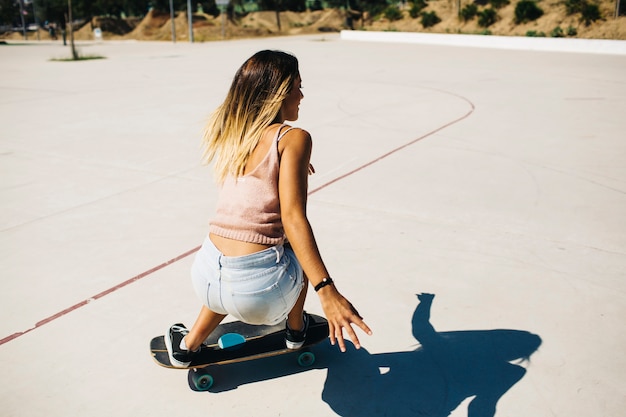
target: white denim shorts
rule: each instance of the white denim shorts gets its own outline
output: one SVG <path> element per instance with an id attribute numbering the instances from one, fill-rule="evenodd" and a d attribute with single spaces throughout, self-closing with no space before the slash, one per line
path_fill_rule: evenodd
<path id="1" fill-rule="evenodd" d="M 292 250 L 281 245 L 275 246 L 253 254 L 236 257 L 224 256 L 207 236 L 196 256 L 191 271 L 192 282 L 195 292 L 203 304 L 216 313 L 233 315 L 237 319 L 250 324 L 277 324 L 284 320 L 295 304 L 304 286 L 303 271 Z"/>

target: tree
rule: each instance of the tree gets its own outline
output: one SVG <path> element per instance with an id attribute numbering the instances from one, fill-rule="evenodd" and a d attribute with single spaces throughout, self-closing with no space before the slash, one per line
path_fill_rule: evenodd
<path id="1" fill-rule="evenodd" d="M 72 4 L 72 0 L 68 0 L 68 15 L 70 38 L 72 56 L 73 60 L 78 60 L 79 58 L 78 54 L 75 47 L 73 32 L 73 23 Z"/>
<path id="2" fill-rule="evenodd" d="M 151 3 L 158 3 L 159 6 L 163 6 L 164 11 L 169 11 L 169 0 L 72 0 L 72 14 L 74 18 L 83 19 L 88 19 L 93 16 L 105 15 L 121 17 L 123 13 L 129 16 L 142 16 L 146 14 L 149 8 Z M 30 19 L 32 20 L 31 4 L 35 1 L 37 17 L 40 22 L 48 22 L 65 23 L 66 17 L 68 13 L 68 0 L 28 0 L 24 3 L 30 13 Z M 16 26 L 21 26 L 19 0 L 0 0 L 0 23 L 9 24 Z M 185 0 L 176 0 L 177 6 L 182 9 L 187 6 L 184 5 Z"/>
<path id="3" fill-rule="evenodd" d="M 515 24 L 525 23 L 536 20 L 542 16 L 544 12 L 533 0 L 523 0 L 518 2 L 515 8 Z"/>
<path id="4" fill-rule="evenodd" d="M 17 26 L 16 24 L 19 17 L 19 7 L 14 0 L 0 0 L 0 22 L 3 24 L 10 24 L 13 26 Z"/>
<path id="5" fill-rule="evenodd" d="M 480 27 L 487 28 L 493 24 L 497 21 L 498 17 L 496 10 L 490 7 L 477 13 L 478 17 L 478 24 Z"/>

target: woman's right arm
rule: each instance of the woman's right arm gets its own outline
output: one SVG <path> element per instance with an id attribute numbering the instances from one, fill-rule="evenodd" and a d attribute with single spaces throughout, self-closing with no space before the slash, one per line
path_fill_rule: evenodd
<path id="1" fill-rule="evenodd" d="M 314 287 L 330 276 L 323 262 L 311 227 L 306 214 L 309 169 L 312 144 L 311 138 L 307 131 L 299 129 L 293 129 L 284 136 L 280 143 L 281 151 L 279 181 L 279 191 L 282 222 L 287 237 L 308 279 Z M 363 330 L 366 334 L 371 335 L 371 331 L 351 303 L 338 292 L 337 287 L 333 284 L 324 286 L 317 292 L 326 317 L 329 323 L 329 335 L 332 344 L 338 343 L 342 352 L 346 350 L 343 335 L 343 328 L 356 347 L 360 349 L 360 342 L 352 326 L 354 324 Z"/>

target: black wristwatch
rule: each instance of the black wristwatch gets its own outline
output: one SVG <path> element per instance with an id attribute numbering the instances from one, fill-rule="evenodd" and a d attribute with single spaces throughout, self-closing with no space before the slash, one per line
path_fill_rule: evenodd
<path id="1" fill-rule="evenodd" d="M 317 292 L 322 288 L 328 285 L 333 284 L 333 282 L 332 278 L 329 277 L 325 278 L 313 288 Z"/>

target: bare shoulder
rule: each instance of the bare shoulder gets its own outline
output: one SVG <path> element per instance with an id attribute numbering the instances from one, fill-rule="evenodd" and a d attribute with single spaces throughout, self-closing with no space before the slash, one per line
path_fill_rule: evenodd
<path id="1" fill-rule="evenodd" d="M 292 127 L 290 126 L 288 131 L 286 131 L 286 132 L 281 140 L 305 140 L 309 141 L 311 140 L 311 136 L 309 132 L 308 131 L 298 127 Z"/>
<path id="2" fill-rule="evenodd" d="M 279 151 L 284 151 L 285 149 L 302 150 L 310 150 L 312 146 L 312 139 L 310 133 L 302 128 L 294 127 L 287 131 L 281 139 L 279 143 Z"/>

